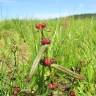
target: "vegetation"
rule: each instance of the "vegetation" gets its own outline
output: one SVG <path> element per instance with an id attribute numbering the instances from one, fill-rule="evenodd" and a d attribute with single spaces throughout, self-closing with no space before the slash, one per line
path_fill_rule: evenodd
<path id="1" fill-rule="evenodd" d="M 49 20 L 21 20 L 17 19 L 0 21 L 0 96 L 95 96 L 96 92 L 96 75 L 95 77 L 96 71 L 95 72 L 96 63 L 96 17 L 85 18 L 81 19 L 79 18 L 75 19 L 74 17 L 67 17 L 69 18 L 64 18 Z M 45 41 L 42 41 L 41 40 L 41 30 L 36 29 L 36 24 L 40 23 L 38 22 L 43 22 L 46 24 L 46 28 L 44 28 L 43 32 L 45 36 L 51 40 L 50 43 L 46 42 L 49 44 L 48 49 L 44 52 L 46 53 L 39 53 L 43 55 L 42 56 L 41 60 L 37 66 L 35 66 L 38 69 L 32 69 L 34 66 L 32 67 L 31 67 L 34 62 L 35 59 L 39 51 L 41 47 L 42 49 L 41 43 L 43 42 L 43 45 Z M 43 66 L 42 63 L 43 59 L 47 59 L 44 57 L 48 57 L 46 65 L 48 65 L 50 60 L 48 59 L 53 58 L 56 64 L 55 64 L 50 67 Z M 76 74 L 79 74 L 85 77 L 85 79 L 80 81 L 77 77 L 76 79 Z M 32 75 L 30 70 L 35 70 L 34 74 Z M 73 76 L 70 76 L 70 71 L 74 72 Z M 68 69 L 66 73 L 64 68 Z M 30 74 L 31 74 L 31 78 L 28 78 Z"/>

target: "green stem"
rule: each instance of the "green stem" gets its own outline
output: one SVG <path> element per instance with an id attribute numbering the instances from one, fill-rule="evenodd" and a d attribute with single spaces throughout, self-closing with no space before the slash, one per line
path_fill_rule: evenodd
<path id="1" fill-rule="evenodd" d="M 43 30 L 41 30 L 41 39 L 43 39 L 45 37 L 44 34 Z"/>
<path id="2" fill-rule="evenodd" d="M 44 78 L 45 70 L 45 66 L 42 66 L 42 70 L 41 81 L 41 86 L 42 86 L 41 90 L 41 94 L 45 93 L 44 92 L 44 84 L 45 86 Z"/>

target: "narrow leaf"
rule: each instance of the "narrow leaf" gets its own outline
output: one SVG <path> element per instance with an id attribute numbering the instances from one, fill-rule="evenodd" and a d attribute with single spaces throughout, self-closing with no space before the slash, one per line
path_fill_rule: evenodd
<path id="1" fill-rule="evenodd" d="M 44 52 L 48 46 L 42 46 L 37 55 L 31 67 L 31 69 L 29 75 L 29 79 L 31 79 L 37 68 L 40 60 Z"/>
<path id="2" fill-rule="evenodd" d="M 65 73 L 71 76 L 80 80 L 86 79 L 83 77 L 85 76 L 83 76 L 72 71 L 71 70 L 61 66 L 62 65 L 53 64 L 52 67 Z"/>

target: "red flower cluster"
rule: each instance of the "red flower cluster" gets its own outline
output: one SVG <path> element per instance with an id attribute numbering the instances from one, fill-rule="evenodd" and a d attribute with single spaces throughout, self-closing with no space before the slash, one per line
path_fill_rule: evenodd
<path id="1" fill-rule="evenodd" d="M 58 84 L 56 83 L 49 83 L 48 86 L 49 89 L 53 90 L 57 88 L 58 86 Z"/>
<path id="2" fill-rule="evenodd" d="M 42 30 L 46 27 L 46 24 L 44 23 L 38 23 L 38 25 L 37 23 L 35 27 L 37 28 L 35 29 Z"/>
<path id="3" fill-rule="evenodd" d="M 18 96 L 18 94 L 21 90 L 20 87 L 14 87 L 13 90 L 13 96 Z"/>
<path id="4" fill-rule="evenodd" d="M 50 39 L 46 38 L 43 38 L 41 41 L 41 45 L 47 45 L 51 43 Z"/>
<path id="5" fill-rule="evenodd" d="M 75 91 L 70 91 L 69 96 L 76 96 L 76 95 Z"/>
<path id="6" fill-rule="evenodd" d="M 52 58 L 45 58 L 43 62 L 44 65 L 49 66 L 54 63 L 55 63 L 55 60 Z"/>

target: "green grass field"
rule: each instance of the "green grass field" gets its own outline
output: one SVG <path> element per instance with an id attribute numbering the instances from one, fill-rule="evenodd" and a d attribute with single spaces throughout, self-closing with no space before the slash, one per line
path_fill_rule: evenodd
<path id="1" fill-rule="evenodd" d="M 96 96 L 96 70 L 95 72 L 96 64 L 96 17 L 90 18 L 85 17 L 87 18 L 80 19 L 80 18 L 76 19 L 73 17 L 69 18 L 64 18 L 49 20 L 39 21 L 41 20 L 17 20 L 19 19 L 12 20 L 8 20 L 0 21 L 0 96 L 48 96 L 49 93 L 52 93 L 50 96 L 75 96 L 76 95 L 68 95 L 69 91 L 65 92 L 64 89 L 64 84 L 66 83 L 71 86 L 69 86 L 70 90 L 74 90 L 77 95 L 76 96 L 92 96 Z M 34 61 L 35 58 L 39 51 L 40 47 L 40 40 L 41 36 L 39 31 L 35 28 L 35 24 L 39 23 L 37 22 L 45 22 L 47 26 L 45 30 L 44 28 L 44 33 L 47 37 L 51 39 L 52 43 L 51 44 L 48 48 L 48 54 L 47 52 L 48 57 L 52 57 L 55 58 L 57 64 L 61 65 L 74 71 L 77 67 L 81 69 L 80 74 L 85 76 L 85 80 L 76 80 L 73 84 L 73 77 L 70 76 L 60 71 L 54 69 L 51 69 L 51 76 L 49 80 L 49 78 L 50 72 L 48 68 L 45 68 L 45 72 L 44 76 L 41 76 L 42 72 L 42 66 L 39 65 L 40 68 L 37 69 L 36 72 L 32 78 L 31 82 L 26 82 L 26 80 L 29 74 L 31 66 Z M 51 81 L 53 81 L 58 83 L 60 87 L 55 90 L 51 90 L 47 88 L 47 84 Z M 26 92 L 20 91 L 22 92 L 20 94 L 16 95 L 12 95 L 13 90 L 14 90 L 13 86 L 19 86 L 21 90 L 27 90 Z M 43 80 L 47 81 L 43 84 L 42 85 L 42 80 Z M 56 95 L 52 95 L 53 94 L 58 94 Z"/>

